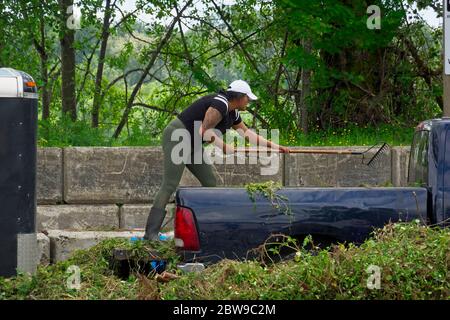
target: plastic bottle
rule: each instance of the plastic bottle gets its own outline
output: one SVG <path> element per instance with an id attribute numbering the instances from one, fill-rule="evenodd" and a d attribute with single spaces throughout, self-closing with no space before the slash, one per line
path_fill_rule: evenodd
<path id="1" fill-rule="evenodd" d="M 197 272 L 201 272 L 205 269 L 205 265 L 201 263 L 184 263 L 186 264 L 181 264 L 176 266 L 181 270 L 186 273 Z"/>
<path id="2" fill-rule="evenodd" d="M 162 241 L 168 241 L 174 238 L 174 232 L 172 231 L 165 233 L 158 233 L 159 240 Z"/>

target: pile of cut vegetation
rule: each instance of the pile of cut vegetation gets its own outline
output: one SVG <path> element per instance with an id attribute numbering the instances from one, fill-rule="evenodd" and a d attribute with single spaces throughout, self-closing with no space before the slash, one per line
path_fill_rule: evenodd
<path id="1" fill-rule="evenodd" d="M 108 239 L 89 249 L 76 251 L 70 259 L 48 266 L 39 266 L 36 275 L 32 276 L 21 274 L 16 277 L 8 279 L 0 279 L 0 299 L 48 299 L 52 300 L 69 299 L 95 300 L 140 299 L 152 299 L 158 297 L 148 292 L 149 284 L 156 274 L 154 271 L 148 272 L 144 266 L 149 257 L 149 252 L 158 252 L 160 257 L 151 256 L 154 260 L 164 259 L 167 263 L 166 270 L 175 270 L 179 258 L 176 254 L 173 242 L 161 242 L 133 241 L 125 239 Z M 114 260 L 114 252 L 119 250 L 127 252 L 133 264 L 128 276 L 125 280 L 121 274 L 123 270 L 119 270 L 118 261 Z M 77 286 L 76 273 L 79 269 L 80 278 L 79 289 Z"/>
<path id="2" fill-rule="evenodd" d="M 40 267 L 34 277 L 23 275 L 10 279 L 0 279 L 0 299 L 207 299 L 450 299 L 450 230 L 439 227 L 426 227 L 416 222 L 391 224 L 377 231 L 361 246 L 339 244 L 326 249 L 315 248 L 314 239 L 306 238 L 300 245 L 288 237 L 283 245 L 296 250 L 293 259 L 276 263 L 265 261 L 235 261 L 225 260 L 206 269 L 201 273 L 182 274 L 176 267 L 179 259 L 175 253 L 173 243 L 151 244 L 168 262 L 166 270 L 180 277 L 168 282 L 157 282 L 154 273 L 146 274 L 133 271 L 127 279 L 120 279 L 112 269 L 110 262 L 113 249 L 119 247 L 129 249 L 137 259 L 146 255 L 149 248 L 145 242 L 132 242 L 124 240 L 108 240 L 88 250 L 77 252 L 70 260 L 46 267 Z M 67 288 L 68 268 L 72 265 L 78 265 L 81 273 L 81 288 L 77 290 Z"/>

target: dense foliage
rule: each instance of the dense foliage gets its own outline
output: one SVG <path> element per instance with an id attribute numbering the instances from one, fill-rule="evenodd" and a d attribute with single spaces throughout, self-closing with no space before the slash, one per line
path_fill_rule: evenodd
<path id="1" fill-rule="evenodd" d="M 25 70 L 38 80 L 40 95 L 40 145 L 150 145 L 158 143 L 158 137 L 167 123 L 199 96 L 226 86 L 232 79 L 241 78 L 249 81 L 260 99 L 243 118 L 251 128 L 279 128 L 284 144 L 369 144 L 381 138 L 393 144 L 408 144 L 411 130 L 419 121 L 441 115 L 442 109 L 442 29 L 429 27 L 420 15 L 418 9 L 432 9 L 438 14 L 442 11 L 441 0 L 341 0 L 309 1 L 277 0 L 273 1 L 235 0 L 229 6 L 218 0 L 178 1 L 168 0 L 136 1 L 134 10 L 123 11 L 124 0 L 85 0 L 77 2 L 82 12 L 80 30 L 71 30 L 67 27 L 72 15 L 64 14 L 72 0 L 16 0 L 0 2 L 0 66 Z M 374 13 L 368 9 L 370 5 L 377 5 L 381 11 L 380 29 L 369 27 L 374 22 Z M 343 137 L 337 140 L 328 138 L 334 133 Z M 389 136 L 380 131 L 379 127 L 388 128 Z M 365 131 L 369 132 L 364 139 L 357 138 Z"/>

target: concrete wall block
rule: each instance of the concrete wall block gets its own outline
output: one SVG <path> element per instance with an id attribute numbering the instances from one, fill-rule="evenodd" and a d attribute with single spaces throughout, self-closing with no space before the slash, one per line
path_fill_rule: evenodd
<path id="1" fill-rule="evenodd" d="M 392 176 L 392 182 L 395 187 L 400 187 L 401 185 L 401 152 L 402 151 L 397 148 L 393 148 L 392 151 L 392 172 L 391 170 Z"/>
<path id="2" fill-rule="evenodd" d="M 61 148 L 38 148 L 37 153 L 37 200 L 38 204 L 54 204 L 62 202 L 63 198 L 63 152 Z"/>
<path id="3" fill-rule="evenodd" d="M 381 155 L 380 159 L 372 167 L 362 164 L 362 156 L 358 155 L 318 154 L 310 154 L 292 153 L 285 156 L 285 185 L 293 187 L 305 186 L 306 187 L 338 187 L 372 185 L 385 185 L 391 181 L 391 161 L 390 150 Z M 355 147 L 350 149 L 358 152 L 367 150 L 367 147 Z M 370 159 L 376 151 L 365 154 L 365 159 Z M 319 148 L 326 150 L 332 149 L 337 150 L 350 148 Z M 301 148 L 304 149 L 313 149 L 311 148 Z"/>
<path id="4" fill-rule="evenodd" d="M 407 186 L 408 171 L 409 167 L 410 147 L 394 147 L 392 150 L 392 177 L 394 186 L 403 187 Z"/>
<path id="5" fill-rule="evenodd" d="M 119 238 L 130 239 L 133 237 L 143 237 L 144 233 L 142 232 L 131 232 L 127 231 L 119 232 L 102 232 L 84 231 L 80 232 L 68 231 L 52 230 L 47 234 L 50 240 L 51 258 L 51 262 L 54 263 L 66 260 L 77 250 L 87 249 L 98 244 L 99 243 L 104 240 L 114 238 Z"/>
<path id="6" fill-rule="evenodd" d="M 147 205 L 125 205 L 121 207 L 120 212 L 120 230 L 127 230 L 140 229 L 145 230 L 146 223 L 152 206 L 149 204 Z M 170 231 L 174 229 L 174 224 L 173 217 L 175 213 L 175 205 L 169 204 L 166 208 L 167 213 L 163 223 L 163 231 Z"/>
<path id="7" fill-rule="evenodd" d="M 64 173 L 65 177 L 64 198 L 67 203 L 143 203 L 152 201 L 162 182 L 163 166 L 163 154 L 161 148 L 65 148 L 64 153 Z"/>
<path id="8" fill-rule="evenodd" d="M 285 185 L 289 187 L 328 187 L 337 185 L 337 155 L 306 154 L 289 154 L 285 156 Z"/>
<path id="9" fill-rule="evenodd" d="M 409 165 L 410 153 L 410 147 L 402 147 L 401 168 L 401 186 L 407 186 L 408 184 L 407 180 L 408 180 Z"/>
<path id="10" fill-rule="evenodd" d="M 256 183 L 269 181 L 273 181 L 281 183 L 283 182 L 284 165 L 284 160 L 283 155 L 277 153 L 271 154 L 273 155 L 259 156 L 255 154 L 247 156 L 241 155 L 233 155 L 225 157 L 228 159 L 233 159 L 235 164 L 223 164 L 217 165 L 217 170 L 220 176 L 223 177 L 223 186 L 243 186 L 249 183 Z"/>
<path id="11" fill-rule="evenodd" d="M 42 233 L 38 233 L 37 236 L 37 245 L 38 249 L 37 258 L 37 264 L 40 265 L 46 265 L 50 264 L 50 240 L 46 235 Z"/>
<path id="12" fill-rule="evenodd" d="M 45 206 L 38 206 L 37 211 L 37 231 L 48 230 L 117 230 L 119 227 L 119 207 L 115 205 L 49 205 Z"/>
<path id="13" fill-rule="evenodd" d="M 217 186 L 223 187 L 226 186 L 241 187 L 249 183 L 256 183 L 270 181 L 283 183 L 284 163 L 284 159 L 283 155 L 277 154 L 256 156 L 256 154 L 248 155 L 239 155 L 235 155 L 217 156 L 209 158 L 214 161 L 213 170 L 217 180 Z M 194 175 L 186 168 L 181 179 L 180 186 L 201 186 L 200 182 L 196 179 Z"/>
<path id="14" fill-rule="evenodd" d="M 391 175 L 391 151 L 387 150 L 378 156 L 378 160 L 374 161 L 372 166 L 368 166 L 365 164 L 374 156 L 377 150 L 372 150 L 364 155 L 364 163 L 361 155 L 338 155 L 337 172 L 337 186 L 340 187 L 376 186 L 386 186 L 392 184 Z M 363 151 L 367 150 L 367 148 L 352 148 L 352 150 Z"/>
<path id="15" fill-rule="evenodd" d="M 201 186 L 201 184 L 197 178 L 186 168 L 185 168 L 179 185 L 183 187 L 196 186 Z M 216 169 L 214 169 L 215 175 L 218 183 L 219 185 L 219 178 L 216 172 Z M 172 194 L 171 200 L 175 199 L 174 198 Z"/>

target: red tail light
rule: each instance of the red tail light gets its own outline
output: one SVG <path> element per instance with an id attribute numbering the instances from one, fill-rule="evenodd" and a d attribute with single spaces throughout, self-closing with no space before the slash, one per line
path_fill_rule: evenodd
<path id="1" fill-rule="evenodd" d="M 200 250 L 199 239 L 197 230 L 194 218 L 192 211 L 186 208 L 177 206 L 176 210 L 175 219 L 175 243 L 177 247 L 181 247 L 186 250 L 198 251 Z"/>

